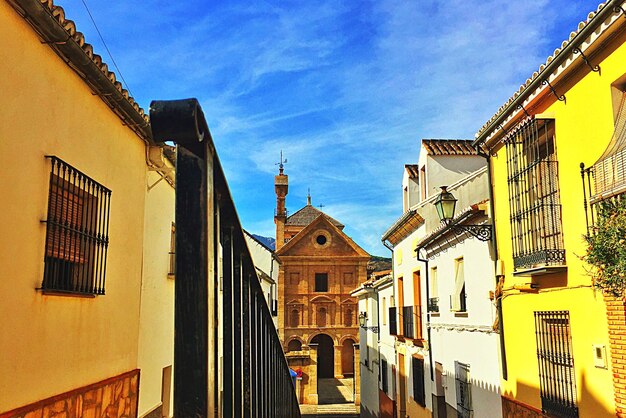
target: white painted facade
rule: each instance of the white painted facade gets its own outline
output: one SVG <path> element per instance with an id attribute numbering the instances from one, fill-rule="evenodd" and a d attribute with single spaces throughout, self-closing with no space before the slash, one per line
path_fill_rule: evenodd
<path id="1" fill-rule="evenodd" d="M 393 283 L 392 275 L 389 275 L 374 284 L 374 288 L 378 296 L 379 304 L 379 317 L 380 319 L 378 347 L 379 364 L 386 361 L 386 377 L 387 387 L 384 393 L 379 393 L 379 399 L 386 395 L 391 401 L 395 401 L 395 376 L 394 372 L 396 368 L 395 343 L 395 337 L 389 333 L 389 319 L 388 315 L 389 307 L 395 306 Z M 382 369 L 381 365 L 381 372 L 380 383 L 377 381 L 377 387 L 383 392 L 382 381 L 383 383 Z"/>
<path id="2" fill-rule="evenodd" d="M 361 398 L 360 413 L 361 418 L 373 418 L 378 417 L 380 412 L 379 405 L 378 386 L 379 370 L 378 349 L 377 351 L 378 339 L 377 334 L 371 330 L 360 326 L 359 331 L 360 357 L 360 390 Z M 376 293 L 370 284 L 366 283 L 351 293 L 351 296 L 358 298 L 358 314 L 367 313 L 368 319 L 366 323 L 366 327 L 378 326 L 378 306 Z"/>
<path id="3" fill-rule="evenodd" d="M 501 417 L 499 349 L 499 335 L 493 331 L 495 309 L 489 294 L 495 287 L 494 267 L 490 242 L 483 242 L 467 234 L 454 241 L 436 240 L 420 255 L 429 259 L 427 264 L 417 259 L 416 247 L 437 232 L 442 226 L 433 204 L 440 192 L 440 186 L 447 186 L 457 199 L 456 216 L 473 206 L 481 203 L 472 222 L 487 223 L 489 190 L 485 160 L 478 155 L 432 155 L 422 151 L 417 168 L 419 172 L 419 202 L 407 208 L 406 202 L 412 202 L 415 191 L 411 186 L 408 170 L 404 173 L 403 184 L 405 217 L 408 210 L 415 210 L 423 219 L 421 224 L 412 226 L 398 238 L 389 233 L 406 227 L 401 217 L 384 237 L 393 237 L 393 283 L 393 293 L 398 309 L 398 334 L 403 335 L 401 321 L 402 307 L 420 306 L 421 339 L 417 330 L 414 338 L 397 338 L 393 355 L 398 363 L 404 359 L 404 366 L 398 364 L 396 378 L 396 399 L 399 417 L 441 416 L 446 408 L 448 416 L 455 416 L 462 407 L 457 405 L 457 384 L 456 366 L 469 367 L 468 384 L 471 401 L 465 403 L 471 411 L 469 416 L 482 417 Z M 423 359 L 424 407 L 415 400 L 419 397 L 414 382 L 412 362 Z M 428 298 L 439 298 L 439 312 L 428 312 Z M 465 294 L 465 306 L 460 306 L 463 289 Z M 462 271 L 464 281 L 460 281 L 457 271 Z M 461 381 L 463 369 L 458 376 Z"/>
<path id="4" fill-rule="evenodd" d="M 272 250 L 268 248 L 246 231 L 244 229 L 244 236 L 261 284 L 265 298 L 273 318 L 275 326 L 277 326 L 277 288 L 279 269 L 279 263 L 277 258 Z"/>

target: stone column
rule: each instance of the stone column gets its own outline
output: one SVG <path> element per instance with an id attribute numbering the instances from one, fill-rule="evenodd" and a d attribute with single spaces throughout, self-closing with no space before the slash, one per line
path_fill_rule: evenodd
<path id="1" fill-rule="evenodd" d="M 317 360 L 318 352 L 318 344 L 309 344 L 310 352 L 310 359 L 308 369 L 308 380 L 307 384 L 305 388 L 304 395 L 305 403 L 314 405 L 318 404 L 318 390 L 317 386 L 318 374 L 317 368 L 318 368 Z"/>
<path id="2" fill-rule="evenodd" d="M 356 406 L 360 405 L 360 384 L 361 378 L 360 380 L 361 375 L 360 370 L 360 346 L 357 342 L 354 346 L 354 402 Z"/>
<path id="3" fill-rule="evenodd" d="M 335 345 L 334 348 L 334 377 L 337 378 L 343 378 L 342 367 L 342 346 L 340 345 Z"/>

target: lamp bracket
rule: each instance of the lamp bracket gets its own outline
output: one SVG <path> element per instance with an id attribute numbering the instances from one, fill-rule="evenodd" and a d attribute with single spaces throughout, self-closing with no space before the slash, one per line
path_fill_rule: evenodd
<path id="1" fill-rule="evenodd" d="M 492 236 L 492 225 L 473 225 L 457 224 L 453 224 L 455 225 L 450 225 L 450 229 L 457 235 L 467 232 L 482 242 L 491 240 Z"/>
<path id="2" fill-rule="evenodd" d="M 557 100 L 565 102 L 566 101 L 566 97 L 563 95 L 558 95 L 555 89 L 551 84 L 548 79 L 545 79 L 542 81 L 542 85 L 547 85 L 550 89 L 553 94 L 557 99 Z"/>

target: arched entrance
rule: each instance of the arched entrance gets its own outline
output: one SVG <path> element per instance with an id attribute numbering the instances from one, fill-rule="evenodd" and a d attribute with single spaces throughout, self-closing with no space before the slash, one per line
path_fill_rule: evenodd
<path id="1" fill-rule="evenodd" d="M 318 344 L 318 354 L 317 358 L 318 378 L 334 378 L 334 346 L 333 339 L 329 336 L 325 334 L 317 334 L 310 342 L 314 344 Z"/>
<path id="2" fill-rule="evenodd" d="M 354 347 L 355 341 L 349 338 L 343 342 L 341 350 L 341 357 L 342 373 L 344 377 L 350 377 L 354 375 Z"/>

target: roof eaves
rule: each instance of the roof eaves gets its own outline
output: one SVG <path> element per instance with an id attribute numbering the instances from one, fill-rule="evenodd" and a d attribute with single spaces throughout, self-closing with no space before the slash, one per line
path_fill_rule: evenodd
<path id="1" fill-rule="evenodd" d="M 479 130 L 476 134 L 471 146 L 475 147 L 487 141 L 497 129 L 502 129 L 507 119 L 515 113 L 522 112 L 521 106 L 534 91 L 547 88 L 541 86 L 545 80 L 549 80 L 550 76 L 554 74 L 559 67 L 578 47 L 578 39 L 583 41 L 595 31 L 599 25 L 612 14 L 618 13 L 623 1 L 617 0 L 609 0 L 598 5 L 597 10 L 589 13 L 586 21 L 581 21 L 575 31 L 571 32 L 569 39 L 562 42 L 561 47 L 556 49 L 553 54 L 548 57 L 545 64 L 540 65 L 539 70 L 534 72 L 518 90 L 498 110 Z"/>
<path id="2" fill-rule="evenodd" d="M 108 70 L 108 65 L 103 61 L 101 56 L 93 53 L 93 46 L 85 41 L 84 35 L 76 29 L 75 23 L 71 20 L 65 18 L 65 12 L 62 7 L 54 5 L 52 0 L 43 1 L 39 0 L 12 0 L 8 3 L 29 23 L 38 34 L 83 80 L 123 121 L 126 125 L 144 140 L 152 142 L 152 135 L 148 116 L 145 112 L 117 79 L 115 73 Z M 58 43 L 59 38 L 64 41 Z"/>

